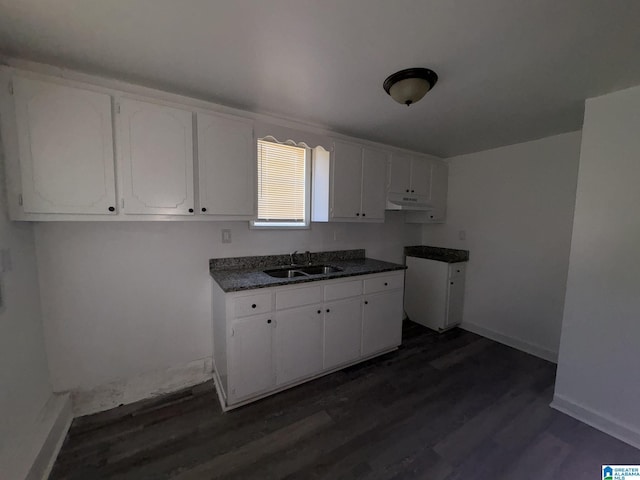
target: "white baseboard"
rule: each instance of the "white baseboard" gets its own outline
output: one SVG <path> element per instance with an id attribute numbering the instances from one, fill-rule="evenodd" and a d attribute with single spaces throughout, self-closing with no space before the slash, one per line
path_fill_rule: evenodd
<path id="1" fill-rule="evenodd" d="M 503 334 L 476 324 L 467 322 L 463 322 L 459 327 L 463 329 L 477 334 L 524 352 L 554 363 L 557 363 L 558 357 L 558 353 L 540 346 L 509 336 Z"/>
<path id="2" fill-rule="evenodd" d="M 556 393 L 550 406 L 555 409 L 601 431 L 626 443 L 636 448 L 640 449 L 640 431 L 623 424 L 622 422 L 606 414 L 601 413 L 567 398 L 567 397 Z"/>
<path id="3" fill-rule="evenodd" d="M 0 452 L 0 479 L 45 480 L 49 474 L 73 418 L 70 398 L 68 394 L 57 395 L 52 394 L 30 424 L 23 423 L 19 432 L 15 432 Z"/>
<path id="4" fill-rule="evenodd" d="M 169 393 L 207 381 L 212 378 L 212 357 L 205 357 L 176 367 L 150 372 L 130 378 L 107 383 L 90 389 L 71 391 L 74 416 L 82 416 L 106 410 L 145 399 Z"/>
<path id="5" fill-rule="evenodd" d="M 43 417 L 43 421 L 48 432 L 40 450 L 33 463 L 25 480 L 44 480 L 48 478 L 65 438 L 73 419 L 72 404 L 69 394 L 56 394 L 52 402 L 48 402 L 48 410 Z"/>

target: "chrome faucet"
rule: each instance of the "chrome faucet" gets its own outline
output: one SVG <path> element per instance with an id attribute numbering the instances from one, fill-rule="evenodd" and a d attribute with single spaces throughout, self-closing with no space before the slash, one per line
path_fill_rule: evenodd
<path id="1" fill-rule="evenodd" d="M 294 257 L 297 253 L 297 250 L 293 251 L 295 252 L 289 254 L 290 256 L 290 265 L 293 266 L 295 265 L 294 258 Z"/>

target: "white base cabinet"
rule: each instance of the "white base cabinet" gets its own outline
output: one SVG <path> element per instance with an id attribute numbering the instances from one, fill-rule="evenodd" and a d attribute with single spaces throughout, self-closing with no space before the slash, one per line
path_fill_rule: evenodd
<path id="1" fill-rule="evenodd" d="M 223 410 L 231 409 L 338 369 L 395 349 L 400 345 L 403 313 L 402 303 L 404 283 L 404 271 L 396 271 L 369 275 L 229 293 L 224 293 L 214 281 L 213 288 L 214 375 Z"/>
<path id="2" fill-rule="evenodd" d="M 410 320 L 437 331 L 443 331 L 462 323 L 466 262 L 456 263 L 450 263 L 414 257 L 406 257 L 406 288 L 404 302 L 404 308 Z"/>

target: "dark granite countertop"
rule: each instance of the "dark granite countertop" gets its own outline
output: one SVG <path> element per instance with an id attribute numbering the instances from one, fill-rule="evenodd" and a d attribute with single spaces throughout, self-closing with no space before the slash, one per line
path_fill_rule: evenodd
<path id="1" fill-rule="evenodd" d="M 408 256 L 433 260 L 449 263 L 454 263 L 467 262 L 469 259 L 469 251 L 467 250 L 453 249 L 420 245 L 418 246 L 409 246 L 404 248 L 405 256 Z"/>
<path id="2" fill-rule="evenodd" d="M 262 271 L 270 268 L 287 267 L 290 263 L 290 255 L 279 255 L 210 259 L 210 274 L 224 292 L 230 292 L 318 281 L 406 269 L 404 265 L 397 264 L 374 259 L 366 258 L 364 250 L 347 250 L 332 252 L 315 252 L 311 254 L 311 263 L 338 267 L 340 271 L 330 273 L 290 278 L 273 278 Z M 294 257 L 295 262 L 301 264 L 305 262 L 305 254 L 299 254 Z"/>

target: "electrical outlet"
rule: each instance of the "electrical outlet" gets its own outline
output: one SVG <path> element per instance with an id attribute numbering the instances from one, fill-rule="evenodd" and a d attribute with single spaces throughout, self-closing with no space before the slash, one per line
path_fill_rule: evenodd
<path id="1" fill-rule="evenodd" d="M 229 229 L 223 229 L 221 230 L 222 236 L 222 243 L 224 243 L 228 244 L 232 243 L 232 239 L 231 230 Z"/>

